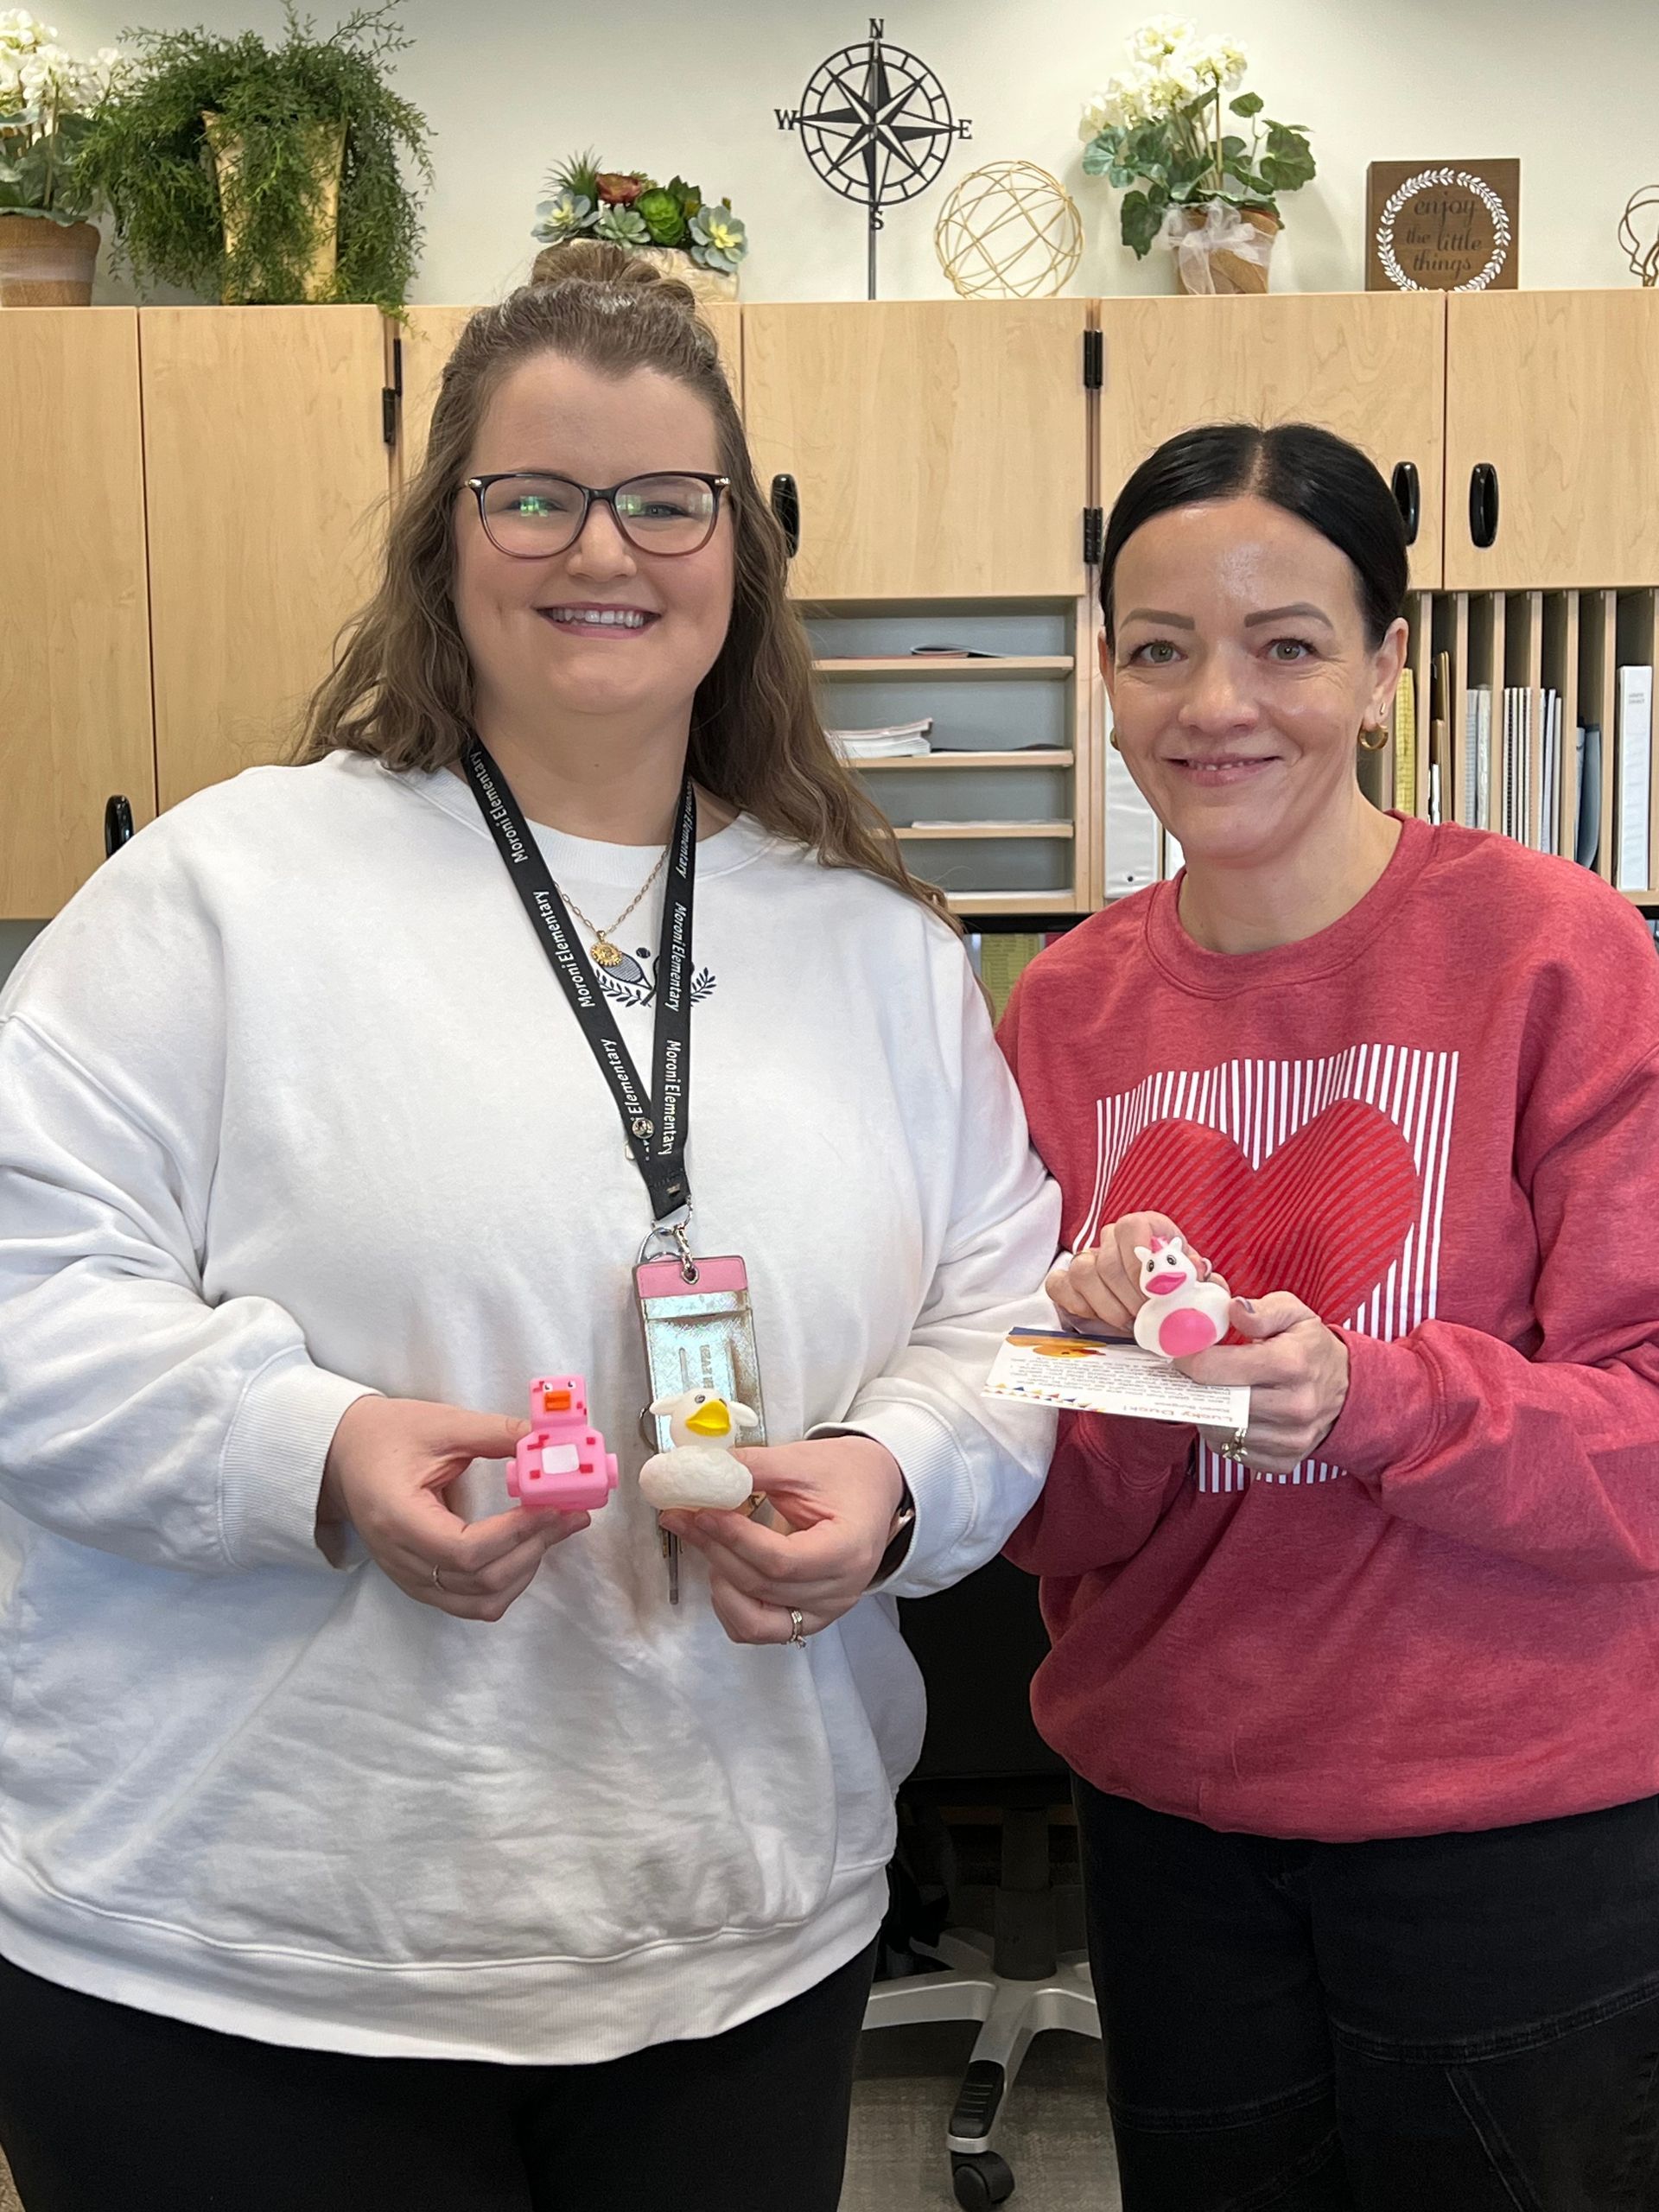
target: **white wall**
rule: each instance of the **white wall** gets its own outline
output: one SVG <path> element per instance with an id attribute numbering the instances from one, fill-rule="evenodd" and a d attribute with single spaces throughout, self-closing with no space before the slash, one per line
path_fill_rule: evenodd
<path id="1" fill-rule="evenodd" d="M 869 10 L 858 0 L 624 0 L 605 8 L 559 0 L 409 0 L 404 20 L 418 43 L 403 60 L 397 81 L 434 124 L 438 173 L 416 299 L 457 303 L 494 297 L 525 275 L 534 248 L 528 234 L 543 175 L 555 159 L 592 143 L 613 166 L 687 174 L 715 196 L 730 194 L 754 241 L 742 288 L 753 299 L 862 297 L 865 271 L 862 219 L 812 175 L 798 141 L 778 131 L 773 108 L 794 105 L 819 60 L 864 32 Z M 1365 165 L 1371 160 L 1521 157 L 1521 282 L 1530 288 L 1631 283 L 1615 237 L 1629 193 L 1659 178 L 1651 0 L 1602 0 L 1566 10 L 1528 0 L 1196 0 L 1185 12 L 1244 43 L 1269 112 L 1311 126 L 1321 176 L 1288 202 L 1275 289 L 1362 289 Z M 954 149 L 941 184 L 893 219 L 882 241 L 882 291 L 891 297 L 947 294 L 931 246 L 932 224 L 951 179 L 992 157 L 1025 156 L 1061 175 L 1083 207 L 1089 245 L 1074 292 L 1164 290 L 1172 283 L 1165 257 L 1139 265 L 1117 245 L 1108 188 L 1081 175 L 1076 120 L 1084 95 L 1119 66 L 1124 33 L 1167 0 L 902 0 L 887 10 L 887 35 L 930 62 L 974 129 L 971 145 Z M 32 0 L 73 47 L 113 42 L 124 23 L 276 28 L 277 0 Z M 323 27 L 345 11 L 346 0 L 310 0 Z"/>

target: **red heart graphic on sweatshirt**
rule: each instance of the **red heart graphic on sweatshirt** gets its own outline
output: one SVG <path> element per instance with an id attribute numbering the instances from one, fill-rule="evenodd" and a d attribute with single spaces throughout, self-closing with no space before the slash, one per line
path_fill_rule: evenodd
<path id="1" fill-rule="evenodd" d="M 1291 1291 L 1329 1324 L 1349 1322 L 1396 1258 L 1421 1210 L 1421 1181 L 1409 1148 L 1396 1126 L 1372 1105 L 1344 1098 L 1324 1109 L 1254 1171 L 1236 1143 L 1217 1130 L 1184 1120 L 1169 1119 L 1147 1128 L 1132 1144 L 1106 1192 L 1101 1220 L 1142 1211 L 1161 1211 L 1179 1224 L 1191 1246 L 1211 1261 L 1236 1295 L 1254 1297 L 1276 1291 Z"/>

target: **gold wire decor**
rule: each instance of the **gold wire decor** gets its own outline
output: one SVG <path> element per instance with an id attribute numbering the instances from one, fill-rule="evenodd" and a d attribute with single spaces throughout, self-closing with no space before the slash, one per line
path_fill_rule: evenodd
<path id="1" fill-rule="evenodd" d="M 1643 188 L 1631 195 L 1621 219 L 1618 232 L 1619 245 L 1626 251 L 1631 272 L 1638 276 L 1643 288 L 1653 288 L 1659 280 L 1659 226 L 1652 240 L 1644 245 L 1635 219 L 1644 213 L 1653 215 L 1659 210 L 1659 185 Z"/>
<path id="2" fill-rule="evenodd" d="M 963 297 L 1043 297 L 1059 294 L 1074 273 L 1083 253 L 1083 228 L 1078 209 L 1061 182 L 1035 164 L 1020 159 L 991 162 L 962 179 L 947 199 L 936 224 L 934 244 L 941 265 L 957 293 Z"/>

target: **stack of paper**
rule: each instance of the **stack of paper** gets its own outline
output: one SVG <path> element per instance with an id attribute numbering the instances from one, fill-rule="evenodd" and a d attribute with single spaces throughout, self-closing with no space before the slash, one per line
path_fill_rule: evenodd
<path id="1" fill-rule="evenodd" d="M 850 760 L 917 757 L 930 753 L 933 749 L 930 740 L 934 722 L 931 716 L 907 723 L 849 730 L 832 729 L 825 731 L 834 747 L 844 760 Z"/>
<path id="2" fill-rule="evenodd" d="M 1480 829 L 1491 828 L 1491 744 L 1492 700 L 1490 686 L 1471 686 L 1465 696 L 1465 723 L 1464 753 L 1463 820 L 1467 825 Z"/>
<path id="3" fill-rule="evenodd" d="M 1393 717 L 1394 762 L 1394 787 L 1392 803 L 1395 810 L 1408 814 L 1414 812 L 1416 805 L 1416 731 L 1414 674 L 1408 667 L 1402 672 L 1395 698 Z"/>
<path id="4" fill-rule="evenodd" d="M 1573 857 L 1580 865 L 1593 869 L 1597 866 L 1600 841 L 1602 813 L 1602 733 L 1599 725 L 1580 726 L 1576 733 L 1576 755 L 1578 779 L 1577 831 Z"/>
<path id="5" fill-rule="evenodd" d="M 1653 668 L 1649 665 L 1628 665 L 1618 668 L 1618 716 L 1615 741 L 1616 836 L 1617 886 L 1623 890 L 1647 890 L 1651 885 L 1649 813 L 1652 772 L 1652 704 Z"/>

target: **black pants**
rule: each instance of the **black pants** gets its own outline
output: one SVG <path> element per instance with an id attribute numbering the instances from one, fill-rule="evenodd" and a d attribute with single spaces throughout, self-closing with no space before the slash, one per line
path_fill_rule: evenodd
<path id="1" fill-rule="evenodd" d="M 1659 2206 L 1659 1800 L 1505 1830 L 1329 1846 L 1216 1833 L 1077 1783 L 1093 1974 L 1099 1996 L 1125 2212 L 1646 2212 Z"/>
<path id="2" fill-rule="evenodd" d="M 0 1961 L 0 2136 L 27 2212 L 835 2212 L 842 2185 L 855 2050 L 873 1970 L 873 1949 L 785 2005 L 713 2038 L 657 2045 L 614 2062 L 570 2068 L 343 2056 L 247 2041 L 73 1993 Z"/>

